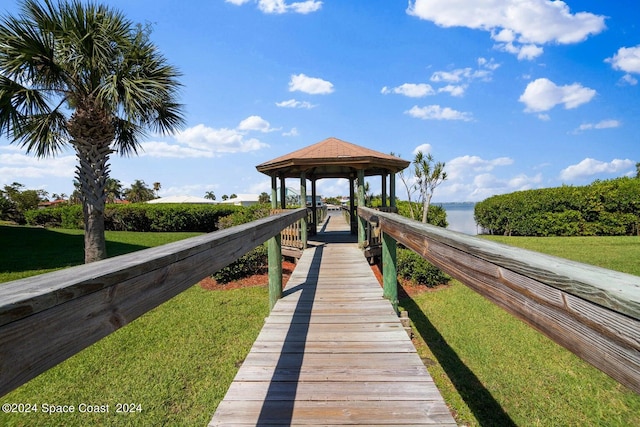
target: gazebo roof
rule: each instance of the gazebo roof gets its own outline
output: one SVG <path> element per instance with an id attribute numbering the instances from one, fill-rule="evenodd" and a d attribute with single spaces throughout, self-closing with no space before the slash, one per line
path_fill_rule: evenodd
<path id="1" fill-rule="evenodd" d="M 332 137 L 288 154 L 263 163 L 255 167 L 258 171 L 268 175 L 277 175 L 291 178 L 300 176 L 301 171 L 305 171 L 308 178 L 347 178 L 351 176 L 358 170 L 364 170 L 365 176 L 378 175 L 385 173 L 395 173 L 408 167 L 410 162 L 389 154 L 386 154 L 350 143 L 336 138 Z"/>

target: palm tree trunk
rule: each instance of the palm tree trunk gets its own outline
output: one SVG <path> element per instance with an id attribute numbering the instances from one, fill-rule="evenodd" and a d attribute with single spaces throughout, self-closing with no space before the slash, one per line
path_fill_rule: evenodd
<path id="1" fill-rule="evenodd" d="M 79 144 L 75 144 L 79 165 L 76 171 L 77 178 L 80 183 L 83 203 L 85 264 L 107 258 L 105 236 L 104 210 L 106 201 L 106 193 L 105 188 L 109 170 L 108 160 L 112 150 L 106 145 Z"/>

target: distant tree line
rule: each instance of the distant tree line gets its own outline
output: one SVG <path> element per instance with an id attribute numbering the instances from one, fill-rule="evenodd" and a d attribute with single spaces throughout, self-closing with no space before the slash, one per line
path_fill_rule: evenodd
<path id="1" fill-rule="evenodd" d="M 577 236 L 600 235 L 640 235 L 640 179 L 624 177 L 610 180 L 596 181 L 587 186 L 566 186 L 524 191 L 494 196 L 476 204 L 474 214 L 476 222 L 490 234 L 525 236 Z"/>

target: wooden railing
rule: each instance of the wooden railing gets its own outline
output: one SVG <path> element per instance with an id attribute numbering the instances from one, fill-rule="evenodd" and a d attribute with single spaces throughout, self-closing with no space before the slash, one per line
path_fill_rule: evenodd
<path id="1" fill-rule="evenodd" d="M 297 209 L 265 218 L 243 225 L 97 262 L 6 283 L 0 284 L 0 396 L 5 394 L 99 340 L 229 264 L 257 246 L 278 235 L 280 231 L 306 215 L 306 209 Z"/>
<path id="2" fill-rule="evenodd" d="M 366 220 L 377 225 L 382 233 L 414 251 L 430 262 L 515 316 L 521 319 L 586 361 L 636 392 L 640 393 L 640 277 L 613 271 L 509 246 L 410 220 L 401 216 L 382 212 L 367 208 L 358 208 L 358 214 Z"/>

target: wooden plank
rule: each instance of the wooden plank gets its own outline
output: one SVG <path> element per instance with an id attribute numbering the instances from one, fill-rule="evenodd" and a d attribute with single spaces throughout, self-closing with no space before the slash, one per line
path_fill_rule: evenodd
<path id="1" fill-rule="evenodd" d="M 173 297 L 278 233 L 282 228 L 306 214 L 305 208 L 291 212 L 262 219 L 251 223 L 110 259 L 7 283 L 0 285 L 0 395 L 3 395 Z"/>
<path id="2" fill-rule="evenodd" d="M 290 279 L 281 299 L 277 302 L 224 399 L 213 416 L 210 426 L 229 425 L 239 426 L 246 425 L 432 425 L 455 426 L 455 422 L 389 301 L 383 299 L 382 290 L 363 255 L 355 244 L 327 243 L 305 251 Z"/>
<path id="3" fill-rule="evenodd" d="M 414 401 L 390 401 L 388 406 L 379 401 L 359 401 L 355 404 L 349 401 L 298 401 L 292 406 L 290 402 L 285 400 L 249 401 L 231 401 L 224 400 L 219 406 L 213 419 L 209 426 L 274 425 L 417 425 L 456 426 L 447 408 L 436 401 L 423 400 L 418 403 Z"/>
<path id="4" fill-rule="evenodd" d="M 524 321 L 597 368 L 631 389 L 640 393 L 640 277 L 617 272 L 500 244 L 406 219 L 399 216 L 363 208 L 359 211 L 366 219 L 375 214 L 379 219 L 381 229 L 449 274 L 510 313 Z"/>

